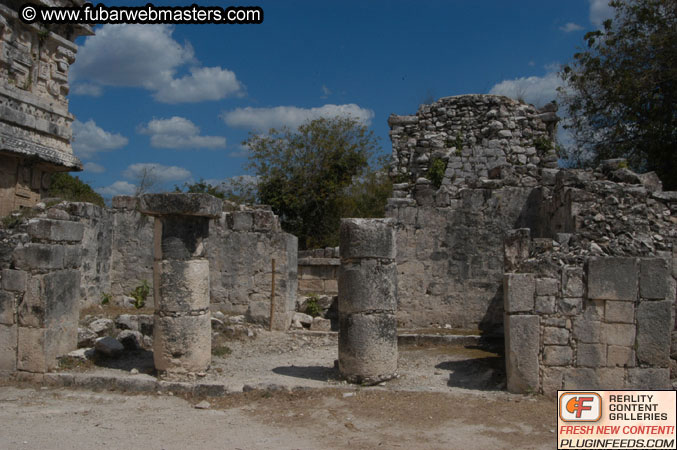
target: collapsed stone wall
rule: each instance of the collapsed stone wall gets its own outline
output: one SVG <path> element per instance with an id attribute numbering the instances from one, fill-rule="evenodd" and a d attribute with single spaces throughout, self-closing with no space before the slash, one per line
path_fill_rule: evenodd
<path id="1" fill-rule="evenodd" d="M 397 220 L 399 305 L 398 320 L 402 326 L 424 326 L 448 324 L 460 328 L 500 329 L 502 318 L 503 237 L 508 230 L 521 227 L 539 228 L 540 224 L 539 207 L 541 194 L 536 187 L 545 183 L 554 183 L 557 161 L 553 141 L 557 119 L 554 105 L 548 105 L 542 110 L 501 96 L 485 95 L 468 95 L 441 99 L 431 105 L 422 105 L 413 116 L 389 116 L 393 149 L 391 176 L 395 182 L 393 196 L 388 202 L 386 216 Z"/>
<path id="2" fill-rule="evenodd" d="M 505 243 L 505 322 L 508 389 L 516 392 L 539 391 L 550 395 L 558 389 L 649 388 L 667 388 L 671 377 L 677 377 L 677 337 L 675 317 L 675 303 L 677 287 L 677 230 L 675 216 L 677 209 L 677 192 L 662 192 L 654 174 L 637 175 L 625 169 L 623 160 L 606 161 L 595 171 L 564 170 L 557 174 L 555 186 L 543 197 L 542 216 L 547 237 L 532 237 L 528 228 L 508 233 Z"/>

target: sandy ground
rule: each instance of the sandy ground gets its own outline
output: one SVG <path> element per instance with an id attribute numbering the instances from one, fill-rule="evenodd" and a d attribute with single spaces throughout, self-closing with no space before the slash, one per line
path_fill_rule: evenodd
<path id="1" fill-rule="evenodd" d="M 266 332 L 259 330 L 254 338 L 215 339 L 215 348 L 221 349 L 204 381 L 222 383 L 233 393 L 221 398 L 181 398 L 167 394 L 131 395 L 122 393 L 78 391 L 13 384 L 0 386 L 0 447 L 10 449 L 91 449 L 95 448 L 196 449 L 360 449 L 382 448 L 425 449 L 477 449 L 496 448 L 549 449 L 555 446 L 555 400 L 538 397 L 513 395 L 504 391 L 503 357 L 491 348 L 448 346 L 400 346 L 400 378 L 375 387 L 355 387 L 339 380 L 333 367 L 337 354 L 336 336 Z M 131 368 L 152 374 L 152 353 L 138 352 L 132 357 L 121 360 L 99 361 L 97 366 L 74 367 L 69 370 L 130 376 Z M 245 385 L 263 389 L 243 393 Z M 208 409 L 195 409 L 203 401 L 210 403 Z M 279 386 L 297 389 L 293 392 L 275 389 Z"/>

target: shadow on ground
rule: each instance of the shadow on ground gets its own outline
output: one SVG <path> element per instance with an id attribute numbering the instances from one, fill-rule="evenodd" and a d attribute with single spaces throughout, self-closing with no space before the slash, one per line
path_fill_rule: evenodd
<path id="1" fill-rule="evenodd" d="M 461 359 L 442 362 L 435 366 L 438 369 L 450 371 L 447 385 L 450 387 L 457 387 L 466 389 L 487 390 L 501 390 L 505 388 L 505 379 L 504 358 L 498 355 L 485 357 Z"/>
<path id="2" fill-rule="evenodd" d="M 295 366 L 282 366 L 273 368 L 272 371 L 277 374 L 287 376 L 318 381 L 329 381 L 337 378 L 336 370 L 332 367 L 320 366 Z"/>
<path id="3" fill-rule="evenodd" d="M 156 372 L 154 367 L 153 352 L 148 350 L 138 349 L 140 350 L 129 351 L 125 352 L 123 356 L 118 358 L 109 358 L 101 356 L 97 356 L 93 361 L 94 365 L 101 367 L 129 371 L 136 368 L 141 373 L 152 375 Z"/>

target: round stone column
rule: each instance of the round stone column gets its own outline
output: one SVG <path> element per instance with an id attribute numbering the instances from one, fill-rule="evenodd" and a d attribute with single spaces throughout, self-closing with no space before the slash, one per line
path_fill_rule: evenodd
<path id="1" fill-rule="evenodd" d="M 340 249 L 341 263 L 338 280 L 339 300 L 338 304 L 339 318 L 339 371 L 344 378 L 351 382 L 365 384 L 374 384 L 397 376 L 398 351 L 397 346 L 397 279 L 395 230 L 393 222 L 388 219 L 342 219 L 340 229 Z"/>
<path id="2" fill-rule="evenodd" d="M 207 370 L 211 362 L 211 334 L 209 264 L 205 252 L 205 243 L 209 230 L 209 219 L 221 216 L 222 201 L 207 194 L 160 193 L 142 195 L 138 206 L 141 212 L 155 217 L 154 242 L 154 295 L 155 305 L 153 346 L 155 367 L 158 371 L 177 374 L 197 373 Z"/>

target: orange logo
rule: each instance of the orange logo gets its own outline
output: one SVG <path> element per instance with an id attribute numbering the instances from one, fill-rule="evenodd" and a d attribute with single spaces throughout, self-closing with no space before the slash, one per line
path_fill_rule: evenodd
<path id="1" fill-rule="evenodd" d="M 560 394 L 559 405 L 559 414 L 562 421 L 571 421 L 592 422 L 597 421 L 601 418 L 602 408 L 602 399 L 596 392 L 565 392 Z"/>

